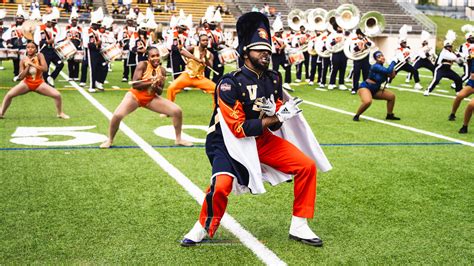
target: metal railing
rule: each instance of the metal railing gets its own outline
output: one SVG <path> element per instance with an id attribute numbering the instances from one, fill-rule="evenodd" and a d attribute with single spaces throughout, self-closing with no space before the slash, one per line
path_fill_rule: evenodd
<path id="1" fill-rule="evenodd" d="M 414 4 L 409 2 L 409 0 L 396 0 L 400 7 L 401 7 L 410 15 L 415 19 L 422 25 L 424 30 L 428 31 L 430 33 L 434 36 L 436 36 L 437 30 L 437 25 L 432 21 L 429 18 L 416 8 Z"/>

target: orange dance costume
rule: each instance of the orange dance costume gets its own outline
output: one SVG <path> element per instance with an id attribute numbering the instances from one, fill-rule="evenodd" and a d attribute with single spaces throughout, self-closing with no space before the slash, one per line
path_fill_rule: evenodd
<path id="1" fill-rule="evenodd" d="M 24 81 L 25 83 L 31 91 L 35 91 L 44 81 L 42 75 L 43 72 L 32 66 L 29 66 L 28 73 L 25 77 Z M 34 56 L 31 60 L 34 64 L 38 64 L 39 61 L 37 56 Z"/>
<path id="2" fill-rule="evenodd" d="M 131 87 L 130 91 L 138 103 L 140 107 L 144 107 L 148 105 L 156 96 L 156 92 L 151 89 L 138 90 Z M 159 70 L 160 71 L 160 66 L 154 68 L 151 63 L 147 61 L 147 67 L 144 73 L 142 78 L 143 80 L 152 79 L 156 77 Z"/>
<path id="3" fill-rule="evenodd" d="M 212 81 L 208 79 L 204 76 L 205 65 L 202 64 L 192 59 L 188 59 L 186 66 L 186 70 L 175 80 L 171 83 L 167 90 L 167 97 L 169 100 L 174 102 L 177 94 L 181 92 L 185 87 L 195 87 L 200 89 L 210 94 L 214 95 L 215 88 L 216 84 Z M 197 58 L 202 58 L 198 47 L 195 47 L 193 55 Z M 210 57 L 210 52 L 206 50 L 206 58 Z"/>

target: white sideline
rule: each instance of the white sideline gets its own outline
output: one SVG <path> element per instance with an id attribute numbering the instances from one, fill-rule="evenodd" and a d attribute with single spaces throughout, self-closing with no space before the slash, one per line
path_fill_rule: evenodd
<path id="1" fill-rule="evenodd" d="M 204 192 L 168 161 L 150 145 L 123 122 L 121 122 L 120 129 L 146 153 L 151 158 L 166 172 L 177 182 L 201 205 L 205 196 Z M 233 217 L 226 213 L 225 214 L 221 222 L 222 226 L 228 230 L 233 234 L 263 262 L 268 265 L 285 265 L 287 264 L 283 261 L 249 232 L 242 227 Z M 70 84 L 74 86 L 87 100 L 110 120 L 112 117 L 112 113 L 82 88 L 74 81 L 70 81 Z M 67 75 L 62 71 L 60 75 L 67 79 Z"/>
<path id="2" fill-rule="evenodd" d="M 412 127 L 386 121 L 362 115 L 361 114 L 361 118 L 375 122 L 399 128 L 418 133 L 445 140 L 446 140 L 464 145 L 474 147 L 474 143 L 469 142 L 449 137 L 439 134 L 424 130 L 419 129 Z M 353 116 L 356 114 L 351 112 L 346 111 L 336 108 L 321 104 L 315 103 L 310 101 L 304 100 L 303 103 L 324 109 L 344 114 L 348 115 Z"/>

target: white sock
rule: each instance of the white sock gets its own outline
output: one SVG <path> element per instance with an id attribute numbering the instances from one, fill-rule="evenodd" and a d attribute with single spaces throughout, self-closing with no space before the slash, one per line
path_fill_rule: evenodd
<path id="1" fill-rule="evenodd" d="M 184 237 L 191 240 L 195 242 L 201 242 L 204 237 L 205 237 L 207 233 L 205 229 L 202 226 L 199 221 L 197 221 L 194 226 Z"/>

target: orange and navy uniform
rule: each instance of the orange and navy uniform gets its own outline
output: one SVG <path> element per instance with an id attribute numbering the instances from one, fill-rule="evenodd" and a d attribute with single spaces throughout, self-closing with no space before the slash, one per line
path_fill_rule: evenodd
<path id="1" fill-rule="evenodd" d="M 82 37 L 82 28 L 79 26 L 75 26 L 75 27 L 71 25 L 67 25 L 66 28 L 66 37 L 74 44 L 77 49 L 80 49 Z"/>
<path id="2" fill-rule="evenodd" d="M 315 162 L 305 155 L 292 144 L 270 132 L 279 129 L 282 124 L 278 123 L 267 129 L 262 128 L 262 113 L 255 103 L 263 97 L 269 99 L 273 94 L 276 104 L 276 111 L 282 106 L 282 86 L 281 75 L 277 72 L 268 70 L 259 75 L 245 66 L 238 70 L 225 75 L 217 86 L 215 96 L 216 104 L 210 125 L 210 130 L 206 139 L 206 153 L 212 165 L 212 175 L 211 184 L 207 191 L 200 215 L 199 221 L 211 238 L 217 229 L 227 206 L 227 197 L 232 190 L 233 182 L 238 182 L 239 185 L 248 187 L 250 179 L 249 172 L 243 165 L 231 157 L 225 143 L 220 123 L 225 123 L 236 138 L 255 137 L 257 151 L 260 162 L 282 172 L 294 175 L 294 193 L 293 214 L 299 217 L 311 218 L 314 214 L 314 208 L 316 193 L 316 169 Z M 218 121 L 218 107 L 225 121 Z"/>
<path id="3" fill-rule="evenodd" d="M 54 46 L 54 42 L 53 44 L 49 44 L 48 45 L 47 40 L 53 39 L 53 41 L 56 37 L 56 36 L 58 33 L 57 29 L 54 27 L 47 27 L 46 24 L 42 24 L 40 27 L 41 37 L 40 43 L 40 47 L 46 46 L 43 48 L 53 48 Z"/>
<path id="4" fill-rule="evenodd" d="M 35 91 L 44 81 L 42 76 L 43 72 L 29 65 L 29 69 L 34 71 L 28 73 L 25 77 L 24 81 L 28 87 L 31 91 Z M 34 64 L 38 64 L 39 60 L 37 56 L 36 56 L 31 59 L 31 60 Z"/>
<path id="5" fill-rule="evenodd" d="M 151 89 L 152 88 L 148 89 L 138 90 L 134 88 L 131 88 L 130 91 L 135 99 L 138 103 L 140 107 L 145 107 L 156 97 L 156 92 Z M 151 79 L 155 76 L 158 75 L 158 72 L 162 73 L 161 70 L 162 72 L 161 66 L 154 68 L 150 62 L 146 61 L 147 66 L 146 69 L 143 74 L 142 79 L 143 80 Z"/>
<path id="6" fill-rule="evenodd" d="M 209 94 L 214 95 L 215 87 L 215 83 L 204 76 L 205 65 L 197 62 L 193 59 L 188 58 L 185 71 L 180 75 L 171 83 L 167 89 L 167 97 L 169 100 L 174 102 L 177 94 L 182 91 L 186 87 L 193 87 L 198 88 Z M 199 47 L 194 47 L 193 55 L 197 58 L 205 58 L 206 62 L 210 56 L 210 52 L 206 49 L 206 55 L 202 56 L 199 50 Z"/>

